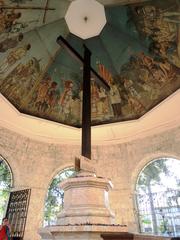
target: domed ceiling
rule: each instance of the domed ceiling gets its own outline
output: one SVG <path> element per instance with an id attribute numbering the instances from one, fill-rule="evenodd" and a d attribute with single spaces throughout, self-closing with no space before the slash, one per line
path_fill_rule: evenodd
<path id="1" fill-rule="evenodd" d="M 104 3 L 107 22 L 100 34 L 95 37 L 84 40 L 70 33 L 64 17 L 70 4 L 69 0 L 0 0 L 0 91 L 20 112 L 41 118 L 81 128 L 82 82 L 82 66 L 64 49 L 59 46 L 56 42 L 57 37 L 61 35 L 83 56 L 83 46 L 84 42 L 92 53 L 92 66 L 107 82 L 110 86 L 110 91 L 106 92 L 102 87 L 97 86 L 93 78 L 91 87 L 92 105 L 92 125 L 116 122 L 139 118 L 179 88 L 180 84 L 180 0 L 156 0 L 152 1 L 134 0 L 102 0 L 98 2 Z"/>

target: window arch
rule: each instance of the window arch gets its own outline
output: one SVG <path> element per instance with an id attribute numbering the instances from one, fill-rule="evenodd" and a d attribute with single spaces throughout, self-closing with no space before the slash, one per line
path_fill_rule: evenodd
<path id="1" fill-rule="evenodd" d="M 11 187 L 12 187 L 12 172 L 9 166 L 5 160 L 4 160 L 2 156 L 0 156 L 0 219 L 2 219 L 4 217 L 7 204 Z"/>
<path id="2" fill-rule="evenodd" d="M 74 176 L 75 174 L 75 170 L 72 168 L 66 168 L 58 173 L 53 179 L 50 185 L 49 186 L 45 202 L 44 215 L 44 221 L 43 226 L 52 225 L 56 224 L 57 218 L 57 214 L 62 210 L 64 198 L 64 192 L 61 188 L 60 190 L 59 184 L 66 179 Z"/>
<path id="3" fill-rule="evenodd" d="M 136 185 L 136 199 L 137 215 L 139 223 L 140 232 L 147 232 L 155 234 L 164 235 L 180 236 L 180 161 L 176 159 L 168 158 L 159 158 L 152 161 L 145 166 L 140 173 L 137 180 Z"/>

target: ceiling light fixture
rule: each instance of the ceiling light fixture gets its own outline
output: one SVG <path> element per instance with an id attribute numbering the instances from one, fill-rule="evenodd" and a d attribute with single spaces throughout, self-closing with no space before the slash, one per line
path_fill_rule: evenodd
<path id="1" fill-rule="evenodd" d="M 94 37 L 100 34 L 106 23 L 106 18 L 104 6 L 98 2 L 94 0 L 74 0 L 70 5 L 66 13 L 65 18 L 67 24 L 70 32 L 83 39 L 87 39 L 93 37 Z"/>

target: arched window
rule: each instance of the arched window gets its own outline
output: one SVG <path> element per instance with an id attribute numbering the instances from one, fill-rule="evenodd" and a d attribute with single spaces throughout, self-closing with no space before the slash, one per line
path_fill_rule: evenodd
<path id="1" fill-rule="evenodd" d="M 0 220 L 4 217 L 8 200 L 11 186 L 12 186 L 12 174 L 9 166 L 8 165 L 0 155 Z"/>
<path id="2" fill-rule="evenodd" d="M 155 234 L 163 235 L 180 236 L 180 161 L 175 159 L 167 158 L 160 158 L 162 159 L 157 159 L 148 164 L 140 173 L 136 185 L 136 199 L 138 218 L 139 222 L 140 232 L 147 232 Z"/>
<path id="3" fill-rule="evenodd" d="M 62 189 L 60 189 L 59 185 L 62 181 L 75 175 L 75 171 L 73 168 L 69 168 L 59 172 L 53 179 L 48 189 L 48 191 L 47 196 L 45 201 L 44 220 L 44 226 L 57 224 L 56 223 L 57 219 L 57 215 L 62 209 L 63 205 L 64 193 Z"/>

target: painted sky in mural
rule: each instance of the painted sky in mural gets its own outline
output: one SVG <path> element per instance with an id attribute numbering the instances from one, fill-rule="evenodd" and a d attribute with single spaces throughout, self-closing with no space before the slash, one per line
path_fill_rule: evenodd
<path id="1" fill-rule="evenodd" d="M 179 88 L 180 84 L 180 6 L 176 0 L 161 1 L 157 0 L 135 5 L 106 7 L 107 23 L 99 36 L 84 41 L 70 33 L 65 21 L 64 16 L 69 4 L 67 0 L 42 0 L 38 1 L 32 0 L 0 0 L 0 92 L 21 112 L 42 118 L 77 127 L 81 127 L 82 89 L 82 66 L 67 52 L 56 43 L 57 36 L 62 35 L 83 56 L 83 42 L 92 52 L 92 67 L 110 84 L 110 91 L 108 92 L 96 85 L 92 75 L 91 91 L 92 95 L 92 125 L 135 119 L 139 118 Z"/>

